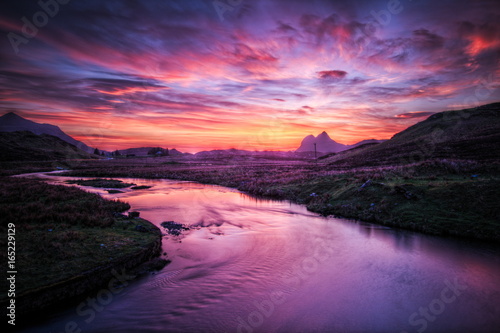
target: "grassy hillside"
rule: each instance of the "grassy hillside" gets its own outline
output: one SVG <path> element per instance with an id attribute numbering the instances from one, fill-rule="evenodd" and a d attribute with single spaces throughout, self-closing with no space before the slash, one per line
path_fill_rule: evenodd
<path id="1" fill-rule="evenodd" d="M 52 161 L 57 160 L 80 159 L 97 158 L 96 156 L 85 152 L 70 144 L 54 136 L 45 134 L 37 135 L 27 131 L 21 131 L 17 132 L 0 132 L 0 162 L 19 161 Z"/>
<path id="2" fill-rule="evenodd" d="M 448 111 L 435 114 L 424 120 L 395 135 L 389 140 L 380 144 L 352 150 L 337 154 L 325 160 L 333 166 L 342 167 L 358 167 L 392 165 L 401 165 L 435 159 L 450 159 L 471 160 L 487 162 L 498 159 L 500 147 L 500 102 L 475 108 L 456 111 Z"/>
<path id="3" fill-rule="evenodd" d="M 130 261 L 127 256 L 137 256 L 147 247 L 159 248 L 161 236 L 160 231 L 147 221 L 140 219 L 127 219 L 115 216 L 114 212 L 121 212 L 131 207 L 125 202 L 105 200 L 101 196 L 72 187 L 50 185 L 40 181 L 21 178 L 3 177 L 0 180 L 0 215 L 2 216 L 1 231 L 6 236 L 8 223 L 15 223 L 16 270 L 23 274 L 17 274 L 16 297 L 20 299 L 47 289 L 54 289 L 53 295 L 63 294 L 56 299 L 60 301 L 66 297 L 72 297 L 71 293 L 83 292 L 92 285 L 89 279 L 101 279 L 98 275 L 86 277 L 87 272 L 96 272 L 102 267 L 111 267 L 106 269 L 110 272 L 114 264 L 125 258 Z M 60 291 L 60 286 L 67 286 L 68 281 L 73 282 L 82 279 L 80 290 Z M 0 241 L 3 248 L 7 248 L 7 236 Z M 8 290 L 5 278 L 1 283 L 3 290 Z M 3 306 L 7 293 L 1 295 L 0 302 Z M 38 300 L 44 305 L 47 301 L 47 295 Z M 3 250 L 2 259 L 7 263 L 7 253 Z M 95 281 L 95 284 L 106 283 L 110 280 Z M 27 307 L 30 305 L 20 302 L 19 307 Z M 142 225 L 141 230 L 136 229 L 136 225 Z"/>

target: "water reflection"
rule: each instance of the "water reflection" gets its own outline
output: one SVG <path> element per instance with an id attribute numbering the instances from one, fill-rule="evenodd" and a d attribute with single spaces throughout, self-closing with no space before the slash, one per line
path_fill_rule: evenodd
<path id="1" fill-rule="evenodd" d="M 126 201 L 145 218 L 158 225 L 164 221 L 174 221 L 195 227 L 180 237 L 164 236 L 163 247 L 173 263 L 155 275 L 147 276 L 133 283 L 123 295 L 119 295 L 88 323 L 73 310 L 27 331 L 62 331 L 65 323 L 73 320 L 86 332 L 308 332 L 313 331 L 378 332 L 401 331 L 415 332 L 421 327 L 409 321 L 410 316 L 421 308 L 436 303 L 447 283 L 458 281 L 467 288 L 433 321 L 428 323 L 429 332 L 448 331 L 459 328 L 464 331 L 486 331 L 500 326 L 500 265 L 498 248 L 429 236 L 358 222 L 334 218 L 325 218 L 307 211 L 305 207 L 284 202 L 257 199 L 234 190 L 216 186 L 164 180 L 122 179 L 140 185 L 154 186 L 145 190 L 127 190 L 120 194 L 109 194 L 103 189 L 85 188 L 109 198 L 118 198 Z M 68 178 L 51 176 L 51 182 L 60 183 Z"/>

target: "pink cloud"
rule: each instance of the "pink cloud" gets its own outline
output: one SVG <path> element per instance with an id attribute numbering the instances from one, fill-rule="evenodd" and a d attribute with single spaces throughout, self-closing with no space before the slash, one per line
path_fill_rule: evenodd
<path id="1" fill-rule="evenodd" d="M 317 73 L 319 78 L 322 79 L 334 79 L 339 80 L 344 78 L 345 76 L 346 78 L 347 73 L 346 71 L 338 70 L 327 70 L 325 71 L 321 71 Z"/>
<path id="2" fill-rule="evenodd" d="M 435 112 L 417 111 L 413 111 L 413 112 L 404 113 L 396 115 L 396 118 L 405 118 L 403 119 L 418 118 L 427 117 L 431 115 L 435 114 Z"/>

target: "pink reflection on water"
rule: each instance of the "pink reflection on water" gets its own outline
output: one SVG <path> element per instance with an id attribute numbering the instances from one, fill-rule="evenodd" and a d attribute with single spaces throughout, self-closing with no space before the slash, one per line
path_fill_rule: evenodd
<path id="1" fill-rule="evenodd" d="M 121 194 L 109 194 L 103 189 L 87 189 L 109 198 L 118 198 L 127 202 L 145 218 L 159 226 L 162 221 L 173 221 L 194 227 L 179 237 L 168 235 L 164 237 L 163 248 L 173 262 L 156 275 L 147 276 L 133 284 L 124 295 L 120 295 L 92 322 L 84 325 L 87 332 L 119 331 L 228 332 L 275 332 L 344 331 L 415 332 L 421 327 L 408 321 L 412 314 L 437 302 L 448 282 L 458 281 L 467 288 L 433 320 L 426 323 L 429 332 L 460 330 L 483 331 L 500 326 L 500 255 L 497 247 L 489 247 L 470 242 L 447 239 L 341 219 L 321 217 L 307 211 L 305 207 L 287 202 L 256 199 L 231 189 L 215 186 L 164 180 L 122 179 L 126 181 L 154 187 L 144 190 L 127 190 Z M 59 327 L 64 320 L 82 321 L 74 313 L 47 325 L 52 329 Z M 54 176 L 53 181 L 60 182 L 68 178 Z"/>

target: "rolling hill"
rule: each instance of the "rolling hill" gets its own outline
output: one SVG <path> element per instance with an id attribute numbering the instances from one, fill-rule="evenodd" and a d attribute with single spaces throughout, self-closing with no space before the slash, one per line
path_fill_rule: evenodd
<path id="1" fill-rule="evenodd" d="M 29 131 L 18 131 L 14 132 L 0 132 L 0 161 L 4 162 L 17 161 L 43 161 L 60 160 L 83 159 L 96 158 L 96 156 L 83 151 L 71 144 L 55 136 L 45 134 L 37 135 Z"/>
<path id="2" fill-rule="evenodd" d="M 386 165 L 401 165 L 433 159 L 451 159 L 485 161 L 499 160 L 500 152 L 500 102 L 474 108 L 454 111 L 446 111 L 434 114 L 425 120 L 414 125 L 396 134 L 389 140 L 377 145 L 369 145 L 356 149 L 344 151 L 326 159 L 332 166 L 347 167 L 377 166 Z"/>
<path id="3" fill-rule="evenodd" d="M 31 121 L 24 118 L 12 112 L 10 112 L 0 117 L 0 132 L 5 132 L 28 131 L 38 135 L 43 134 L 51 135 L 57 137 L 66 142 L 88 153 L 93 153 L 94 149 L 88 146 L 82 142 L 75 139 L 65 133 L 57 126 L 49 124 L 42 124 Z"/>

